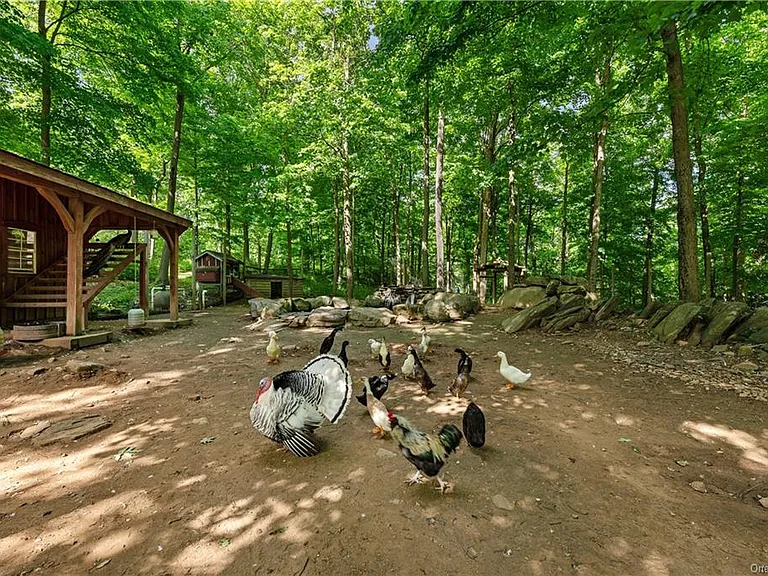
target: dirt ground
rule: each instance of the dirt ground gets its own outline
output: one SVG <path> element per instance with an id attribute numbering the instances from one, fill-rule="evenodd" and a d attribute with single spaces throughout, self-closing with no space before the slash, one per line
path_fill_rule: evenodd
<path id="1" fill-rule="evenodd" d="M 265 332 L 247 329 L 246 307 L 235 305 L 196 316 L 194 326 L 29 363 L 0 364 L 0 561 L 0 574 L 204 575 L 221 574 L 277 575 L 476 574 L 734 575 L 754 573 L 754 565 L 768 565 L 768 511 L 758 500 L 768 495 L 768 405 L 748 392 L 766 390 L 765 379 L 751 378 L 748 386 L 714 354 L 668 346 L 636 346 L 643 334 L 606 330 L 554 336 L 533 332 L 510 336 L 498 330 L 502 315 L 488 311 L 469 321 L 430 329 L 436 346 L 427 367 L 438 386 L 427 398 L 413 384 L 397 378 L 382 400 L 427 432 L 448 421 L 459 424 L 469 398 L 481 405 L 488 423 L 487 446 L 476 451 L 463 443 L 445 469 L 456 490 L 443 496 L 428 485 L 408 486 L 402 481 L 414 471 L 391 440 L 373 440 L 368 413 L 354 400 L 340 423 L 319 428 L 325 451 L 311 459 L 294 458 L 249 428 L 248 414 L 260 376 L 301 366 L 315 355 L 326 329 L 283 330 L 281 345 L 298 347 L 286 353 L 278 370 L 265 364 Z M 80 414 L 101 414 L 113 420 L 112 427 L 72 443 L 38 447 L 15 432 L 42 419 L 58 420 Z M 396 345 L 393 364 L 399 370 L 407 342 L 416 342 L 419 325 L 366 330 L 349 328 L 339 335 L 349 340 L 352 376 L 377 374 L 379 366 L 370 358 L 366 339 L 383 335 Z M 458 356 L 452 350 L 459 344 L 474 356 L 474 377 L 463 401 L 446 394 Z M 512 363 L 535 374 L 525 387 L 508 391 L 498 372 L 497 350 L 505 350 Z M 73 357 L 101 362 L 110 369 L 88 379 L 66 378 L 58 368 Z M 43 374 L 30 375 L 33 365 L 48 368 Z"/>

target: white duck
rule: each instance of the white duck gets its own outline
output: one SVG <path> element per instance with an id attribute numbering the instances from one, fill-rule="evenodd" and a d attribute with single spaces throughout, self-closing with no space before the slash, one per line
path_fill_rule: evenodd
<path id="1" fill-rule="evenodd" d="M 415 372 L 415 362 L 414 357 L 410 354 L 408 354 L 402 366 L 401 371 L 404 377 L 408 379 L 414 378 Z"/>
<path id="2" fill-rule="evenodd" d="M 421 340 L 417 348 L 417 352 L 421 358 L 425 358 L 429 350 L 431 338 L 427 332 L 426 327 L 422 327 L 421 332 L 422 333 Z"/>
<path id="3" fill-rule="evenodd" d="M 280 346 L 276 341 L 279 337 L 274 331 L 270 331 L 268 335 L 270 340 L 266 347 L 267 363 L 278 363 L 281 350 Z"/>
<path id="4" fill-rule="evenodd" d="M 505 352 L 499 351 L 496 355 L 501 359 L 499 373 L 510 383 L 506 386 L 511 389 L 517 384 L 523 384 L 528 381 L 531 376 L 531 373 L 526 373 L 509 364 Z"/>
<path id="5" fill-rule="evenodd" d="M 368 342 L 370 346 L 371 352 L 371 358 L 375 359 L 379 356 L 379 352 L 381 347 L 381 342 L 379 342 L 373 339 L 369 339 Z"/>

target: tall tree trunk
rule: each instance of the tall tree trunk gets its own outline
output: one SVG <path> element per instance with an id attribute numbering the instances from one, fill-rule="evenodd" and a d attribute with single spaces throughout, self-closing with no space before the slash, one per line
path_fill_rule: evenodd
<path id="1" fill-rule="evenodd" d="M 430 170 L 430 135 L 429 112 L 429 78 L 425 77 L 424 98 L 423 137 L 424 174 L 423 181 L 423 208 L 422 221 L 420 265 L 421 269 L 421 281 L 423 286 L 429 286 L 429 271 L 428 243 L 429 239 L 429 204 L 430 186 L 429 182 Z"/>
<path id="2" fill-rule="evenodd" d="M 222 275 L 222 302 L 225 307 L 227 303 L 228 275 L 229 275 L 228 266 L 231 250 L 231 205 L 228 200 L 225 204 L 225 230 L 222 254 L 223 252 Z"/>
<path id="3" fill-rule="evenodd" d="M 442 105 L 439 110 L 438 119 L 436 150 L 435 185 L 435 208 L 434 212 L 435 226 L 436 252 L 436 285 L 438 290 L 445 290 L 445 272 L 443 234 L 442 211 L 443 179 L 444 147 L 444 134 L 445 118 Z"/>
<path id="4" fill-rule="evenodd" d="M 47 0 L 40 0 L 38 7 L 38 33 L 46 42 L 46 50 L 43 54 L 41 60 L 42 71 L 41 72 L 41 89 L 42 93 L 41 108 L 41 131 L 40 135 L 41 151 L 41 164 L 50 165 L 50 119 L 52 96 L 51 76 L 52 58 L 47 36 L 48 31 L 46 20 Z"/>
<path id="5" fill-rule="evenodd" d="M 494 193 L 492 184 L 483 188 L 478 222 L 478 236 L 475 247 L 475 260 L 473 284 L 481 302 L 485 304 L 486 294 L 486 279 L 480 270 L 487 263 L 489 230 L 489 226 L 492 214 L 492 202 Z M 483 150 L 488 171 L 492 171 L 496 158 L 496 148 L 498 132 L 498 112 L 493 112 L 487 131 Z"/>
<path id="6" fill-rule="evenodd" d="M 332 293 L 333 297 L 337 295 L 340 282 L 340 268 L 341 264 L 340 239 L 340 210 L 338 192 L 338 181 L 334 177 L 333 184 L 334 206 L 334 253 L 333 272 Z"/>
<path id="7" fill-rule="evenodd" d="M 645 261 L 644 265 L 643 296 L 643 301 L 644 307 L 649 305 L 654 300 L 653 289 L 653 242 L 655 222 L 655 215 L 657 204 L 660 179 L 660 171 L 658 167 L 654 169 L 650 207 L 646 223 Z"/>
<path id="8" fill-rule="evenodd" d="M 507 284 L 507 288 L 511 288 L 515 281 L 515 270 L 517 262 L 517 254 L 516 231 L 519 226 L 519 219 L 517 218 L 518 204 L 515 169 L 513 164 L 511 164 L 508 171 L 508 213 L 507 248 L 507 272 L 506 276 Z M 514 101 L 512 101 L 508 126 L 510 148 L 514 147 L 517 136 L 516 111 L 515 113 Z"/>
<path id="9" fill-rule="evenodd" d="M 243 260 L 244 266 L 248 266 L 250 261 L 250 246 L 249 223 L 245 217 L 242 222 L 243 246 Z"/>
<path id="10" fill-rule="evenodd" d="M 682 61 L 678 39 L 675 20 L 669 20 L 662 29 L 661 34 L 667 62 L 668 87 L 671 109 L 673 155 L 675 164 L 675 176 L 678 194 L 678 209 L 677 214 L 679 255 L 678 260 L 678 286 L 681 300 L 695 301 L 700 298 L 700 283 L 698 273 L 697 240 L 695 205 L 689 142 L 687 111 Z"/>
<path id="11" fill-rule="evenodd" d="M 195 309 L 199 309 L 198 300 L 198 287 L 196 277 L 197 262 L 196 259 L 199 253 L 199 197 L 197 147 L 195 147 L 193 159 L 194 211 L 193 235 L 192 258 L 192 301 Z"/>
<path id="12" fill-rule="evenodd" d="M 592 179 L 593 187 L 593 195 L 590 216 L 590 246 L 587 270 L 587 282 L 590 291 L 594 292 L 596 288 L 596 278 L 598 266 L 598 254 L 600 234 L 601 202 L 605 162 L 605 143 L 609 121 L 607 109 L 603 113 L 600 128 L 596 133 L 594 138 L 593 167 Z M 604 60 L 602 69 L 596 75 L 596 82 L 599 90 L 604 94 L 608 91 L 611 78 L 611 53 L 609 49 Z"/>
<path id="13" fill-rule="evenodd" d="M 698 101 L 694 106 L 693 116 L 694 124 L 694 149 L 697 166 L 697 184 L 701 227 L 705 288 L 706 298 L 715 298 L 715 280 L 713 267 L 711 243 L 708 216 L 708 203 L 706 185 L 706 176 L 707 166 L 702 151 L 702 139 Z"/>
<path id="14" fill-rule="evenodd" d="M 181 142 L 184 107 L 185 102 L 183 93 L 180 88 L 177 88 L 176 99 L 176 108 L 174 122 L 174 131 L 169 176 L 167 204 L 167 211 L 174 214 L 177 187 L 178 171 L 178 165 Z M 158 283 L 163 286 L 168 285 L 168 278 L 170 258 L 170 253 L 167 244 L 165 244 L 161 258 Z"/>
<path id="15" fill-rule="evenodd" d="M 449 293 L 453 290 L 452 272 L 453 270 L 452 261 L 452 224 L 450 214 L 446 214 L 446 249 L 445 268 L 446 288 Z"/>
<path id="16" fill-rule="evenodd" d="M 403 265 L 401 253 L 401 246 L 399 226 L 400 192 L 400 186 L 402 182 L 403 170 L 403 163 L 400 164 L 398 183 L 394 188 L 393 192 L 394 196 L 393 209 L 393 232 L 395 255 L 395 283 L 399 286 L 403 285 L 404 281 L 403 276 Z"/>
<path id="17" fill-rule="evenodd" d="M 560 274 L 565 276 L 567 267 L 568 255 L 568 232 L 567 209 L 569 174 L 569 163 L 566 158 L 565 165 L 564 185 L 563 192 L 561 228 L 561 243 L 560 266 Z"/>
<path id="18" fill-rule="evenodd" d="M 744 173 L 739 169 L 737 185 L 734 220 L 733 246 L 732 263 L 732 286 L 731 290 L 733 300 L 740 301 L 744 301 L 745 294 L 741 269 L 743 265 L 744 256 L 742 244 L 743 224 L 743 199 Z"/>
<path id="19" fill-rule="evenodd" d="M 288 297 L 293 298 L 293 255 L 292 232 L 290 214 L 286 219 L 286 274 L 288 278 Z"/>
<path id="20" fill-rule="evenodd" d="M 354 264 L 353 241 L 353 191 L 351 186 L 348 153 L 348 141 L 345 134 L 342 145 L 343 157 L 342 182 L 343 204 L 343 237 L 345 252 L 346 295 L 347 299 L 352 299 L 354 294 Z"/>
<path id="21" fill-rule="evenodd" d="M 271 256 L 273 245 L 273 229 L 269 229 L 267 237 L 267 242 L 265 252 L 264 262 L 263 269 L 263 274 L 268 274 L 269 268 L 271 261 Z"/>
<path id="22" fill-rule="evenodd" d="M 380 235 L 379 258 L 379 283 L 382 287 L 384 284 L 385 262 L 386 227 L 386 205 L 382 205 L 382 209 Z"/>
<path id="23" fill-rule="evenodd" d="M 525 265 L 526 269 L 529 269 L 529 254 L 531 258 L 531 265 L 530 269 L 535 269 L 535 265 L 533 261 L 533 251 L 532 228 L 533 205 L 532 200 L 529 200 L 527 208 L 526 236 L 525 238 L 524 251 Z"/>

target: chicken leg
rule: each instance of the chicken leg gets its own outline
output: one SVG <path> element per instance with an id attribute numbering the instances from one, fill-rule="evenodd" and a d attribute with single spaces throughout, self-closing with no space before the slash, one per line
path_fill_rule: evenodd
<path id="1" fill-rule="evenodd" d="M 435 489 L 440 491 L 443 494 L 452 492 L 454 487 L 452 483 L 446 481 L 442 478 L 443 474 L 439 474 L 435 477 L 439 485 Z"/>
<path id="2" fill-rule="evenodd" d="M 408 477 L 404 482 L 410 485 L 418 484 L 422 482 L 422 474 L 420 470 L 417 470 L 415 474 L 412 476 Z"/>

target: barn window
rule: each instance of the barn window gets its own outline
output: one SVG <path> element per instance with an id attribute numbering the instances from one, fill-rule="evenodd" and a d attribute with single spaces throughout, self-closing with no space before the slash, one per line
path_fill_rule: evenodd
<path id="1" fill-rule="evenodd" d="M 36 232 L 32 231 L 14 228 L 8 228 L 8 272 L 21 273 L 36 273 Z"/>

